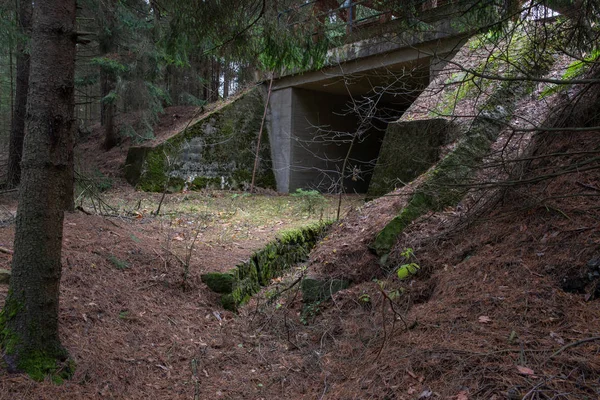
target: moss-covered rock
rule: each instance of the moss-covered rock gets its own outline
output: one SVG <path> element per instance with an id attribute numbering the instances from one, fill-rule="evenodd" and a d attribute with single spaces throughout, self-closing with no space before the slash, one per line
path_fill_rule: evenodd
<path id="1" fill-rule="evenodd" d="M 9 284 L 11 275 L 11 272 L 8 270 L 4 269 L 0 269 L 0 284 Z"/>
<path id="2" fill-rule="evenodd" d="M 257 139 L 263 115 L 265 98 L 261 88 L 255 88 L 229 104 L 213 112 L 173 137 L 162 143 L 153 147 L 133 147 L 129 150 L 125 167 L 126 179 L 132 184 L 145 191 L 180 191 L 186 184 L 189 189 L 196 190 L 211 188 L 225 189 L 230 188 L 238 189 L 250 185 L 254 163 Z M 256 186 L 275 188 L 275 180 L 271 164 L 271 154 L 268 137 L 269 133 L 265 130 L 261 141 L 260 160 L 256 178 Z"/>
<path id="3" fill-rule="evenodd" d="M 330 224 L 324 223 L 312 225 L 299 229 L 282 232 L 279 238 L 269 243 L 251 256 L 249 260 L 236 266 L 233 270 L 226 273 L 210 273 L 202 275 L 202 281 L 206 283 L 210 289 L 218 293 L 222 293 L 221 302 L 225 309 L 234 310 L 249 300 L 252 295 L 260 290 L 261 286 L 268 286 L 272 279 L 280 276 L 294 265 L 306 260 L 310 251 Z"/>
<path id="4" fill-rule="evenodd" d="M 202 282 L 206 284 L 213 292 L 224 294 L 230 294 L 233 290 L 234 283 L 236 279 L 236 270 L 225 273 L 220 273 L 214 272 L 201 275 Z"/>

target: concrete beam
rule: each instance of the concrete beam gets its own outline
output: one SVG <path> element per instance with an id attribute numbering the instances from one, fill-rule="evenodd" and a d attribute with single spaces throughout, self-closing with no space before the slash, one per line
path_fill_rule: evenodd
<path id="1" fill-rule="evenodd" d="M 362 73 L 368 71 L 387 68 L 394 69 L 394 67 L 400 68 L 403 64 L 407 64 L 419 60 L 432 57 L 439 58 L 446 54 L 452 53 L 462 46 L 466 41 L 466 37 L 461 36 L 459 37 L 451 37 L 432 42 L 424 43 L 410 47 L 403 47 L 396 50 L 381 54 L 377 54 L 362 58 L 357 59 L 333 66 L 324 68 L 320 70 L 307 72 L 300 74 L 283 77 L 274 81 L 273 86 L 274 91 L 292 87 L 297 87 L 316 82 L 324 81 L 333 78 Z"/>

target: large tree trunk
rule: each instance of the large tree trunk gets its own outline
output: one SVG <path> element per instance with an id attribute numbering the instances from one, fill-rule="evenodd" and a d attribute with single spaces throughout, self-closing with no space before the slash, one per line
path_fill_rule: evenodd
<path id="1" fill-rule="evenodd" d="M 31 69 L 26 122 L 27 134 L 25 138 L 22 165 L 22 178 L 20 186 L 10 289 L 0 316 L 0 342 L 6 363 L 10 370 L 26 372 L 35 379 L 43 379 L 46 374 L 69 376 L 72 371 L 67 352 L 60 343 L 58 331 L 59 287 L 61 275 L 61 253 L 64 209 L 72 195 L 73 169 L 74 113 L 74 70 L 76 37 L 75 30 L 76 0 L 46 0 L 34 3 L 34 26 L 31 47 Z"/>
<path id="2" fill-rule="evenodd" d="M 17 46 L 17 81 L 13 116 L 11 122 L 11 131 L 10 135 L 8 164 L 7 187 L 10 188 L 16 187 L 20 181 L 21 169 L 21 162 L 23 147 L 23 143 L 25 132 L 25 121 L 29 75 L 29 55 L 26 50 L 26 44 L 21 39 Z M 19 17 L 18 22 L 21 32 L 26 36 L 30 35 L 32 12 L 32 1 L 22 0 L 19 3 Z"/>

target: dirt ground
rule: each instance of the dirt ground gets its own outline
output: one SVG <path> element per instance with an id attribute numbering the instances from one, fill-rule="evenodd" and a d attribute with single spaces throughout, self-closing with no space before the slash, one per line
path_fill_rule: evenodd
<path id="1" fill-rule="evenodd" d="M 600 271 L 600 229 L 598 217 L 600 182 L 598 160 L 565 174 L 564 169 L 583 162 L 599 151 L 596 132 L 548 134 L 523 176 L 527 184 L 509 186 L 489 197 L 485 213 L 472 213 L 460 207 L 420 218 L 402 235 L 393 254 L 398 265 L 407 261 L 399 254 L 410 248 L 414 254 L 409 261 L 421 265 L 416 277 L 400 281 L 393 271 L 383 271 L 366 247 L 375 234 L 401 207 L 411 187 L 362 206 L 358 198 L 349 198 L 344 206 L 347 216 L 336 224 L 305 265 L 301 265 L 253 298 L 237 315 L 224 310 L 199 278 L 202 272 L 228 269 L 285 229 L 333 215 L 335 199 L 331 199 L 322 213 L 308 213 L 301 199 L 268 194 L 251 196 L 230 192 L 184 193 L 169 195 L 161 218 L 153 217 L 160 195 L 137 192 L 119 182 L 103 196 L 115 218 L 77 212 L 66 216 L 61 295 L 61 339 L 78 365 L 73 379 L 59 386 L 0 371 L 0 399 L 553 399 L 600 399 L 600 301 L 596 273 Z M 331 300 L 309 305 L 303 305 L 297 279 L 306 274 L 352 277 L 353 286 L 335 294 Z M 0 247 L 12 248 L 16 200 L 14 193 L 0 197 Z M 10 254 L 0 253 L 0 269 L 10 266 Z M 183 282 L 183 264 L 189 254 L 189 277 Z M 93 204 L 83 201 L 85 211 L 93 211 Z M 0 286 L 0 303 L 7 289 Z M 197 234 L 191 253 L 187 250 Z"/>
<path id="2" fill-rule="evenodd" d="M 25 377 L 0 372 L 0 398 L 73 398 L 189 398 L 195 380 L 190 363 L 209 348 L 228 350 L 227 337 L 238 317 L 221 309 L 218 295 L 211 292 L 200 280 L 201 273 L 231 269 L 275 237 L 278 232 L 312 223 L 335 212 L 335 199 L 329 197 L 326 210 L 308 213 L 303 200 L 289 196 L 267 195 L 250 196 L 231 192 L 184 193 L 169 195 L 162 209 L 163 217 L 150 216 L 150 209 L 155 209 L 161 194 L 140 193 L 124 187 L 119 187 L 105 194 L 106 202 L 114 206 L 120 200 L 118 216 L 108 217 L 77 212 L 66 214 L 65 224 L 61 302 L 61 339 L 78 365 L 76 378 L 60 387 L 47 383 L 38 384 Z M 2 222 L 0 226 L 0 247 L 12 250 L 16 193 L 2 195 Z M 0 252 L 0 268 L 10 268 L 11 255 Z M 353 196 L 344 201 L 344 207 L 351 207 L 361 201 Z M 0 303 L 6 298 L 7 286 L 0 288 Z M 189 275 L 183 279 L 185 263 L 189 265 Z M 92 208 L 84 203 L 86 211 Z"/>

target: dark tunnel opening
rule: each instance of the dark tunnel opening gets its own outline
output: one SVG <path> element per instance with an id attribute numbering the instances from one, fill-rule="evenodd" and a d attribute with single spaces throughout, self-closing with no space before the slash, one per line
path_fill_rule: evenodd
<path id="1" fill-rule="evenodd" d="M 349 77 L 333 77 L 324 81 L 305 84 L 292 89 L 292 140 L 290 158 L 290 172 L 289 189 L 291 193 L 297 189 L 315 189 L 325 193 L 338 193 L 340 189 L 341 174 L 343 169 L 343 190 L 347 193 L 367 193 L 388 124 L 399 119 L 429 82 L 429 60 L 419 60 L 409 65 L 404 65 L 396 69 L 377 70 Z"/>

